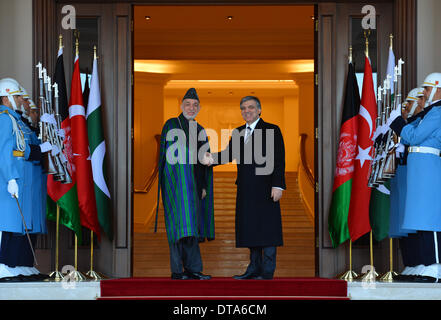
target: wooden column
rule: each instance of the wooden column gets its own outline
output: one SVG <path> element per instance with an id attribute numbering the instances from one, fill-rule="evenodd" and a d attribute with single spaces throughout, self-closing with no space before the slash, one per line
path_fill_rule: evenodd
<path id="1" fill-rule="evenodd" d="M 396 48 L 395 56 L 398 58 L 402 57 L 406 64 L 403 66 L 403 94 L 407 94 L 412 89 L 422 84 L 416 83 L 417 79 L 417 41 L 416 37 L 417 11 L 417 7 L 416 0 L 395 0 L 394 5 L 394 32 L 395 36 L 394 43 L 394 48 Z"/>

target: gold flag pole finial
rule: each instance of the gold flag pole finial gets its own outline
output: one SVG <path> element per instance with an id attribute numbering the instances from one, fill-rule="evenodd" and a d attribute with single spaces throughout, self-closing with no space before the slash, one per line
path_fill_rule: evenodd
<path id="1" fill-rule="evenodd" d="M 389 39 L 390 37 L 390 49 L 393 49 L 393 38 L 394 38 L 393 34 L 390 34 Z"/>
<path id="2" fill-rule="evenodd" d="M 76 56 L 79 56 L 79 39 L 80 38 L 76 37 L 75 44 L 75 52 Z"/>
<path id="3" fill-rule="evenodd" d="M 366 47 L 365 51 L 366 57 L 370 58 L 369 57 L 369 39 L 368 39 L 370 35 L 370 30 L 366 31 L 368 32 L 364 31 L 365 43 L 365 47 Z"/>
<path id="4" fill-rule="evenodd" d="M 352 50 L 352 46 L 353 45 L 349 46 L 349 63 L 351 63 L 352 65 L 353 59 L 352 52 L 353 48 Z"/>
<path id="5" fill-rule="evenodd" d="M 60 33 L 59 38 L 59 49 L 60 51 L 63 47 L 63 37 Z"/>
<path id="6" fill-rule="evenodd" d="M 95 44 L 94 46 L 94 60 L 98 59 L 97 58 L 97 48 Z"/>

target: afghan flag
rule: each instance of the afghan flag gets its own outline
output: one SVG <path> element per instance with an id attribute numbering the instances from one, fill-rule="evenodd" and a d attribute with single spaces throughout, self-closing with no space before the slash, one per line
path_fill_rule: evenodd
<path id="1" fill-rule="evenodd" d="M 71 85 L 71 94 L 69 102 L 69 114 L 71 125 L 72 148 L 75 168 L 76 168 L 75 174 L 77 185 L 77 189 L 78 201 L 80 212 L 81 225 L 93 231 L 100 238 L 100 232 L 97 214 L 91 164 L 86 120 L 85 115 L 85 110 L 83 100 L 78 56 L 75 57 L 74 67 Z"/>
<path id="2" fill-rule="evenodd" d="M 389 235 L 390 219 L 390 199 L 391 183 L 389 179 L 382 185 L 380 185 L 376 188 L 372 189 L 370 204 L 370 221 L 372 228 L 373 236 L 376 241 L 381 241 Z M 387 70 L 387 75 L 390 76 L 391 100 L 393 104 L 394 92 L 394 76 L 395 58 L 393 48 L 389 47 L 389 52 Z"/>
<path id="3" fill-rule="evenodd" d="M 375 131 L 375 120 L 377 116 L 377 108 L 373 82 L 371 65 L 368 57 L 366 55 L 365 63 L 361 103 L 357 121 L 358 123 L 357 154 L 354 164 L 354 171 L 349 210 L 348 217 L 348 226 L 351 239 L 353 242 L 370 231 L 371 227 L 369 217 L 369 207 L 371 192 L 371 188 L 367 186 L 370 172 L 371 161 L 373 158 L 373 135 Z"/>
<path id="4" fill-rule="evenodd" d="M 352 182 L 354 170 L 354 160 L 356 155 L 357 145 L 357 134 L 358 128 L 357 117 L 360 107 L 360 102 L 359 89 L 356 78 L 354 66 L 351 62 L 349 65 L 346 86 L 346 92 L 342 116 L 336 168 L 334 178 L 333 192 L 328 222 L 328 228 L 331 240 L 334 248 L 350 238 L 348 226 L 348 213 L 351 196 Z"/>
<path id="5" fill-rule="evenodd" d="M 63 58 L 63 48 L 59 48 L 54 77 L 54 82 L 57 83 L 59 92 L 59 109 L 61 128 L 64 132 L 63 144 L 64 148 L 62 151 L 64 156 L 67 160 L 67 167 L 73 183 L 65 184 L 54 180 L 52 175 L 48 175 L 47 182 L 48 201 L 47 202 L 47 219 L 56 221 L 56 207 L 55 203 L 60 207 L 60 223 L 74 231 L 80 244 L 82 238 L 80 216 L 78 204 L 77 189 L 75 178 L 75 167 L 73 163 L 71 128 L 71 122 L 69 117 L 66 85 Z"/>
<path id="6" fill-rule="evenodd" d="M 87 111 L 87 116 L 88 136 L 91 155 L 93 178 L 97 211 L 99 224 L 111 241 L 113 236 L 110 212 L 110 194 L 105 177 L 105 165 L 104 161 L 106 153 L 106 148 L 103 130 L 102 119 L 102 111 L 100 93 L 100 85 L 99 81 L 97 59 L 95 58 L 93 62 L 93 67 L 89 97 Z"/>

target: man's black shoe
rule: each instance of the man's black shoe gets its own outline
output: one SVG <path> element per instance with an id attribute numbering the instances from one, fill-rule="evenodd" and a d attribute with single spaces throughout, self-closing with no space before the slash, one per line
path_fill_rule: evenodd
<path id="1" fill-rule="evenodd" d="M 45 274 L 35 274 L 31 275 L 23 276 L 22 275 L 24 283 L 25 282 L 34 282 L 43 281 L 49 278 L 49 276 Z"/>
<path id="2" fill-rule="evenodd" d="M 207 280 L 211 279 L 211 276 L 209 275 L 205 275 L 200 272 L 190 272 L 186 271 L 185 273 L 188 278 L 190 279 L 203 280 Z"/>
<path id="3" fill-rule="evenodd" d="M 16 276 L 6 277 L 0 278 L 0 282 L 12 283 L 13 282 L 23 282 L 23 276 L 20 275 Z"/>
<path id="4" fill-rule="evenodd" d="M 245 273 L 241 275 L 235 275 L 234 274 L 233 279 L 240 280 L 256 279 L 258 276 L 258 275 L 251 273 Z"/>
<path id="5" fill-rule="evenodd" d="M 400 275 L 393 276 L 393 281 L 402 282 L 414 282 L 414 280 L 416 276 L 414 275 L 406 275 L 398 274 Z"/>
<path id="6" fill-rule="evenodd" d="M 171 275 L 171 279 L 176 280 L 187 280 L 190 278 L 184 273 L 172 273 Z"/>
<path id="7" fill-rule="evenodd" d="M 412 282 L 423 283 L 436 283 L 438 279 L 433 277 L 427 276 L 415 276 L 414 281 Z"/>

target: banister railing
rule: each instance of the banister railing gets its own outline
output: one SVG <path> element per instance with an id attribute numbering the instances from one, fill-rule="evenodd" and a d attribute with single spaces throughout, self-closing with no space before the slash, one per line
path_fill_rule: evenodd
<path id="1" fill-rule="evenodd" d="M 134 192 L 137 193 L 148 193 L 151 189 L 157 177 L 159 169 L 159 159 L 160 139 L 160 135 L 155 135 L 155 139 L 157 143 L 157 147 L 156 162 L 155 167 L 151 175 L 147 180 L 143 189 L 136 189 L 135 187 Z"/>
<path id="2" fill-rule="evenodd" d="M 312 171 L 309 166 L 307 162 L 306 155 L 306 144 L 307 134 L 303 133 L 301 134 L 300 135 L 300 151 L 301 165 L 307 176 L 308 180 L 310 184 L 314 189 L 315 186 L 315 179 Z"/>
<path id="3" fill-rule="evenodd" d="M 308 165 L 306 155 L 306 142 L 307 134 L 300 134 L 300 159 L 298 173 L 298 184 L 300 193 L 309 218 L 312 224 L 314 221 L 314 215 L 315 211 L 314 207 L 315 187 L 315 179 L 312 171 Z"/>

